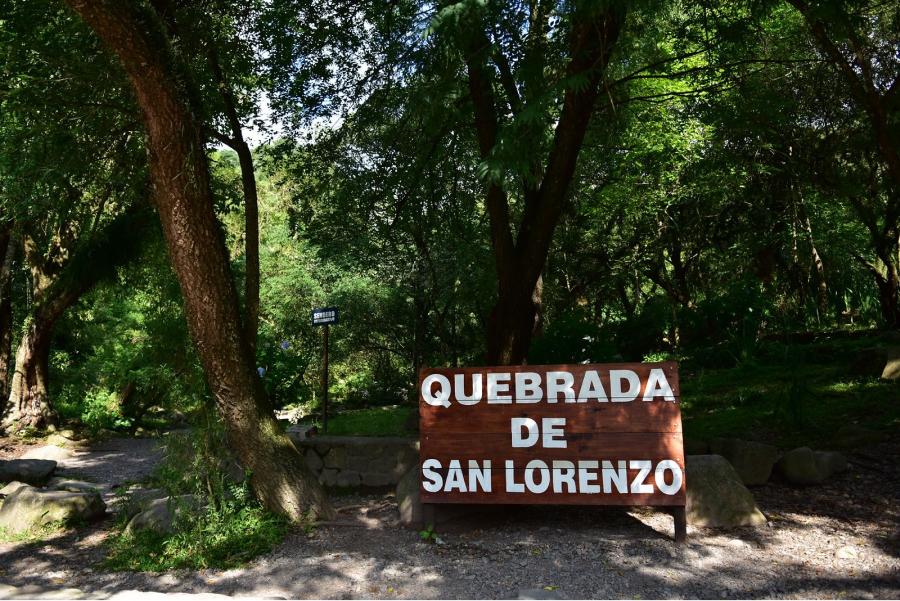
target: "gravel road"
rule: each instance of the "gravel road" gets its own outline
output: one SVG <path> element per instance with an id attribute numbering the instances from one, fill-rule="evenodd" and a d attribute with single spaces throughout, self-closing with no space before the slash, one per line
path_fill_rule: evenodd
<path id="1" fill-rule="evenodd" d="M 338 523 L 317 528 L 311 535 L 293 532 L 276 550 L 241 569 L 172 572 L 167 574 L 107 573 L 90 567 L 103 556 L 102 543 L 110 521 L 36 543 L 0 544 L 0 585 L 29 588 L 30 594 L 67 588 L 91 597 L 108 597 L 127 590 L 204 593 L 283 598 L 515 598 L 522 589 L 543 589 L 551 596 L 585 598 L 838 598 L 900 598 L 900 444 L 889 443 L 852 457 L 853 469 L 822 487 L 799 489 L 773 484 L 753 489 L 761 508 L 770 520 L 768 527 L 718 531 L 689 529 L 689 543 L 680 547 L 671 542 L 672 519 L 649 509 L 629 510 L 536 507 L 507 509 L 441 532 L 442 544 L 421 543 L 415 532 L 399 528 L 391 495 L 346 496 L 334 500 L 342 509 Z M 82 457 L 81 474 L 105 475 L 120 482 L 144 472 L 159 455 L 145 440 L 104 441 L 95 452 Z"/>

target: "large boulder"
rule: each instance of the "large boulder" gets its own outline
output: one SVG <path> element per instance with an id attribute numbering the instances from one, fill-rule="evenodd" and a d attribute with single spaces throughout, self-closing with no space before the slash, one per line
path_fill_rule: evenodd
<path id="1" fill-rule="evenodd" d="M 883 433 L 865 428 L 856 424 L 848 424 L 837 429 L 831 438 L 832 444 L 839 448 L 849 449 L 871 445 L 879 443 L 883 441 L 885 437 Z"/>
<path id="2" fill-rule="evenodd" d="M 46 488 L 52 490 L 59 490 L 71 492 L 101 492 L 107 487 L 99 484 L 77 480 L 58 477 L 54 477 L 46 483 Z"/>
<path id="3" fill-rule="evenodd" d="M 798 485 L 808 485 L 819 484 L 836 474 L 846 470 L 848 466 L 846 458 L 841 453 L 826 451 L 814 451 L 807 447 L 801 447 L 785 453 L 776 465 L 777 470 L 788 483 Z"/>
<path id="4" fill-rule="evenodd" d="M 120 505 L 119 510 L 129 519 L 148 508 L 151 503 L 160 499 L 164 499 L 168 496 L 164 490 L 151 488 L 150 489 L 137 487 L 129 491 Z"/>
<path id="5" fill-rule="evenodd" d="M 14 459 L 12 460 L 0 460 L 0 482 L 5 483 L 15 481 L 23 482 L 35 486 L 43 486 L 50 478 L 57 465 L 57 461 L 37 459 Z"/>
<path id="6" fill-rule="evenodd" d="M 762 443 L 731 438 L 718 438 L 710 441 L 710 453 L 725 457 L 733 466 L 744 484 L 749 486 L 766 484 L 771 474 L 773 467 L 778 458 L 778 449 L 774 446 Z"/>
<path id="7" fill-rule="evenodd" d="M 174 532 L 177 519 L 199 509 L 203 504 L 199 497 L 192 495 L 182 495 L 175 497 L 168 497 L 149 501 L 144 509 L 135 515 L 126 526 L 125 533 L 130 534 L 142 530 L 150 530 L 165 534 Z"/>
<path id="8" fill-rule="evenodd" d="M 106 507 L 98 493 L 94 492 L 74 492 L 50 490 L 42 490 L 31 487 L 21 487 L 7 497 L 0 508 L 0 526 L 12 533 L 21 533 L 48 524 L 58 522 L 89 521 L 100 517 L 105 513 Z"/>
<path id="9" fill-rule="evenodd" d="M 69 450 L 52 444 L 41 447 L 32 448 L 20 457 L 22 459 L 34 459 L 54 461 L 58 463 L 73 458 L 73 453 Z"/>
<path id="10" fill-rule="evenodd" d="M 757 507 L 754 497 L 744 485 L 734 467 L 723 457 L 719 455 L 686 456 L 686 513 L 688 523 L 694 526 L 721 528 L 727 528 L 739 526 L 755 526 L 765 524 L 766 518 Z"/>
<path id="11" fill-rule="evenodd" d="M 894 347 L 888 349 L 885 364 L 881 374 L 881 379 L 894 381 L 896 380 L 900 380 L 900 348 Z"/>
<path id="12" fill-rule="evenodd" d="M 32 487 L 29 485 L 18 481 L 14 481 L 5 485 L 0 491 L 0 496 L 5 497 L 10 495 L 14 492 L 20 488 L 27 487 Z"/>

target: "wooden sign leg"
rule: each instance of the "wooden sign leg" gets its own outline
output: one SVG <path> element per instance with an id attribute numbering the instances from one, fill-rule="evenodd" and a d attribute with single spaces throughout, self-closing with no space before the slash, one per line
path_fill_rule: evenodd
<path id="1" fill-rule="evenodd" d="M 686 511 L 684 506 L 673 507 L 672 513 L 674 521 L 674 538 L 675 542 L 681 544 L 686 542 L 686 526 L 687 528 L 686 519 Z"/>
<path id="2" fill-rule="evenodd" d="M 434 504 L 428 503 L 423 503 L 422 510 L 423 528 L 428 528 L 435 525 L 436 509 Z"/>

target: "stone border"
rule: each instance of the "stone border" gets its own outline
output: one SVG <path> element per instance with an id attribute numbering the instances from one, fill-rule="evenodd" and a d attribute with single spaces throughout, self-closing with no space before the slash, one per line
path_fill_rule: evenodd
<path id="1" fill-rule="evenodd" d="M 319 478 L 320 482 L 328 488 L 356 489 L 360 488 L 384 490 L 393 488 L 410 468 L 419 463 L 419 443 L 417 438 L 391 437 L 317 436 L 305 438 L 289 433 L 294 443 L 303 454 L 307 464 Z"/>

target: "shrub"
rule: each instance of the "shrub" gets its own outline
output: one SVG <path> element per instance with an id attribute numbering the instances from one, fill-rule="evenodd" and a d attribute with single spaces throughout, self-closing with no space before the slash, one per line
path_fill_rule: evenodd
<path id="1" fill-rule="evenodd" d="M 230 468 L 234 463 L 226 447 L 223 426 L 208 412 L 200 426 L 187 433 L 172 433 L 167 438 L 164 460 L 151 479 L 151 485 L 164 489 L 171 496 L 190 494 L 202 499 L 202 509 L 179 511 L 173 525 L 174 532 L 167 534 L 147 530 L 125 533 L 126 521 L 121 520 L 114 535 L 109 538 L 106 566 L 115 570 L 161 571 L 180 568 L 223 568 L 234 567 L 270 550 L 281 541 L 289 526 L 284 519 L 265 510 L 252 495 L 246 478 L 238 482 Z"/>

